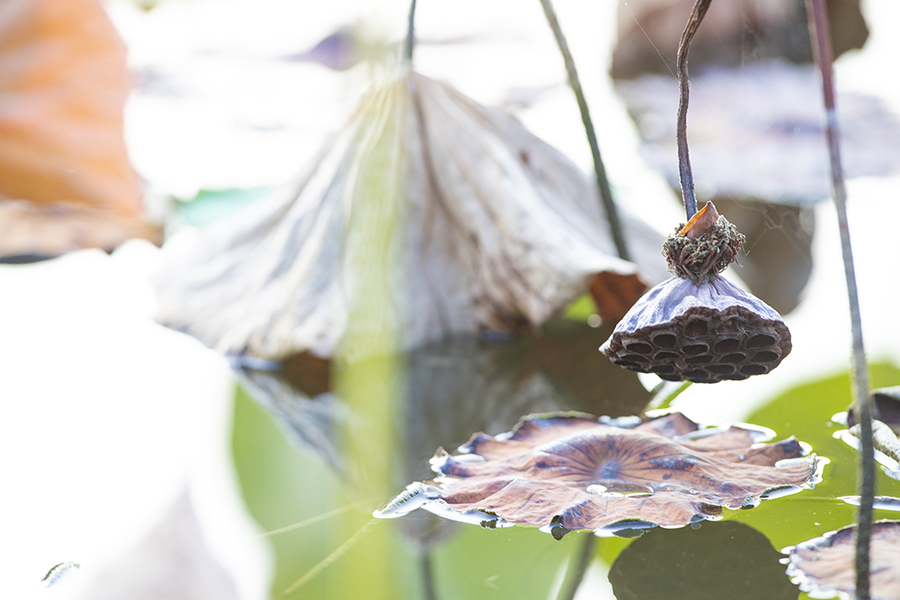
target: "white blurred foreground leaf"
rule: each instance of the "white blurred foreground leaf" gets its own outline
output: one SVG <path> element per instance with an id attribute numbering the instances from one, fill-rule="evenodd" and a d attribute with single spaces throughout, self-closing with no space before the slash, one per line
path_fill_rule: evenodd
<path id="1" fill-rule="evenodd" d="M 152 322 L 153 298 L 148 275 L 159 253 L 150 243 L 133 241 L 109 256 L 97 250 L 75 252 L 54 260 L 26 266 L 0 266 L 0 332 L 0 364 L 4 365 L 0 422 L 0 472 L 5 490 L 0 525 L 2 531 L 0 593 L 1 598 L 100 598 L 87 592 L 112 584 L 108 569 L 144 541 L 168 527 L 172 544 L 161 550 L 162 560 L 139 559 L 141 576 L 130 566 L 126 575 L 147 589 L 173 580 L 172 565 L 180 569 L 180 581 L 197 581 L 209 598 L 211 588 L 199 565 L 216 564 L 218 572 L 226 571 L 240 600 L 261 600 L 268 596 L 269 558 L 245 509 L 233 471 L 230 441 L 233 381 L 226 362 L 191 338 L 168 330 Z M 79 563 L 48 590 L 40 581 L 52 566 L 64 561 Z M 165 515 L 189 492 L 194 516 L 174 523 Z M 171 561 L 182 552 L 193 561 Z"/>

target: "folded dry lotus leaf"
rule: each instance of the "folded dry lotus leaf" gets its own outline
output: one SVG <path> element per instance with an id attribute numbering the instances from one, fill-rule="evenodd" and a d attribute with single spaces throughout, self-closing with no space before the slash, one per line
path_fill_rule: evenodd
<path id="1" fill-rule="evenodd" d="M 624 212 L 625 232 L 637 264 L 618 259 L 597 195 L 588 178 L 560 153 L 529 133 L 515 118 L 500 110 L 482 107 L 449 86 L 413 72 L 404 72 L 366 94 L 348 125 L 335 137 L 301 178 L 272 198 L 200 234 L 195 243 L 171 248 L 158 284 L 162 323 L 188 332 L 224 352 L 278 358 L 304 351 L 323 357 L 331 356 L 347 327 L 349 308 L 362 299 L 353 296 L 357 285 L 343 245 L 353 236 L 355 219 L 367 218 L 367 186 L 382 186 L 396 215 L 386 226 L 387 246 L 398 259 L 389 266 L 388 278 L 403 349 L 462 333 L 540 325 L 588 288 L 598 273 L 637 274 L 649 285 L 665 279 L 665 266 L 655 250 L 664 238 L 636 216 Z M 396 175 L 391 184 L 368 180 L 362 175 L 383 168 Z"/>
<path id="2" fill-rule="evenodd" d="M 492 528 L 513 525 L 537 526 L 559 538 L 572 530 L 589 529 L 600 535 L 626 535 L 653 526 L 676 528 L 704 519 L 718 519 L 724 509 L 752 508 L 772 490 L 810 488 L 816 481 L 816 456 L 806 454 L 802 445 L 793 438 L 771 444 L 759 443 L 772 434 L 746 427 L 702 428 L 678 412 L 636 423 L 637 418 L 597 419 L 586 416 L 537 416 L 524 419 L 512 432 L 495 436 L 477 434 L 454 457 L 439 449 L 431 463 L 439 478 L 411 485 L 375 516 L 383 518 L 400 517 L 419 507 L 448 518 Z"/>
<path id="3" fill-rule="evenodd" d="M 839 530 L 827 533 L 823 536 L 806 541 L 792 548 L 786 548 L 784 552 L 789 553 L 787 573 L 800 588 L 815 598 L 828 598 L 836 596 L 847 599 L 854 598 L 856 577 L 855 564 L 855 524 Z M 895 600 L 900 597 L 900 521 L 880 521 L 873 524 L 870 545 L 870 597 L 874 600 Z"/>

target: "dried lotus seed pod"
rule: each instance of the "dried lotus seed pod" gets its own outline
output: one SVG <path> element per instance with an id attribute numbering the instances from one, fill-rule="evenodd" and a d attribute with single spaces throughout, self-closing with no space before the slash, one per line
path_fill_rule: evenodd
<path id="1" fill-rule="evenodd" d="M 677 276 L 654 287 L 635 304 L 617 325 L 613 333 L 600 349 L 614 363 L 631 370 L 652 373 L 671 381 L 687 380 L 700 383 L 714 383 L 724 380 L 742 380 L 750 376 L 768 373 L 779 364 L 792 348 L 790 332 L 776 310 L 717 275 L 732 261 L 743 244 L 744 238 L 728 221 L 720 217 L 710 202 L 665 242 L 664 250 L 671 269 Z"/>
<path id="2" fill-rule="evenodd" d="M 653 288 L 639 300 L 618 324 L 610 338 L 599 349 L 616 364 L 635 371 L 654 373 L 664 379 L 673 381 L 686 380 L 702 383 L 714 383 L 724 380 L 738 380 L 769 372 L 777 366 L 792 348 L 789 331 L 777 312 L 760 300 L 719 276 L 699 286 L 689 279 L 673 278 Z"/>

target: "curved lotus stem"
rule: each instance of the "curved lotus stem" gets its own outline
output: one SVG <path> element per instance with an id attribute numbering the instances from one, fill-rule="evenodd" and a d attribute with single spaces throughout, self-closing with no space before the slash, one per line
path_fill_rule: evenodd
<path id="1" fill-rule="evenodd" d="M 691 219 L 697 211 L 697 206 L 688 148 L 686 128 L 687 124 L 687 112 L 689 100 L 689 88 L 687 64 L 687 57 L 691 42 L 710 5 L 711 0 L 697 0 L 692 9 L 689 20 L 682 34 L 677 53 L 677 70 L 680 89 L 676 137 L 679 161 L 679 172 L 683 198 L 687 219 Z"/>
<path id="2" fill-rule="evenodd" d="M 828 21 L 822 0 L 807 0 L 807 11 L 814 54 L 822 75 L 824 101 L 826 112 L 826 133 L 830 155 L 834 201 L 838 218 L 846 283 L 848 292 L 852 335 L 852 374 L 855 411 L 859 418 L 861 451 L 860 502 L 856 543 L 856 597 L 862 600 L 870 599 L 870 541 L 872 529 L 872 513 L 875 490 L 875 471 L 873 453 L 873 438 L 867 366 L 863 343 L 859 303 L 846 209 L 846 194 L 841 163 L 833 81 L 831 40 Z"/>
<path id="3" fill-rule="evenodd" d="M 598 143 L 590 114 L 575 66 L 574 61 L 550 0 L 540 0 L 546 17 L 557 42 L 565 64 L 569 84 L 576 98 L 591 151 L 597 184 L 603 205 L 619 257 L 625 260 L 631 260 L 618 212 L 611 190 L 600 154 Z"/>

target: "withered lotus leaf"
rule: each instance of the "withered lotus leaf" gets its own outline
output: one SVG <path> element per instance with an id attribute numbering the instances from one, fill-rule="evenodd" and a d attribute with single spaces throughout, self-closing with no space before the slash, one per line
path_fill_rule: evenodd
<path id="1" fill-rule="evenodd" d="M 590 529 L 599 535 L 624 534 L 652 526 L 676 528 L 701 520 L 718 518 L 723 509 L 751 508 L 775 489 L 813 487 L 817 462 L 815 455 L 807 455 L 802 444 L 793 438 L 770 444 L 758 443 L 772 434 L 747 426 L 704 429 L 678 412 L 636 423 L 637 418 L 598 419 L 584 415 L 552 415 L 525 417 L 511 433 L 496 435 L 477 434 L 453 457 L 440 448 L 431 462 L 439 476 L 436 480 L 413 484 L 374 516 L 385 518 L 400 517 L 420 507 L 445 517 L 492 527 L 518 525 L 539 527 L 559 538 L 570 530 Z"/>
<path id="2" fill-rule="evenodd" d="M 894 479 L 900 480 L 900 439 L 894 431 L 886 424 L 876 419 L 872 419 L 872 431 L 875 460 L 881 465 L 885 474 Z M 855 424 L 847 430 L 838 431 L 834 435 L 857 450 L 860 451 L 860 424 Z"/>
<path id="3" fill-rule="evenodd" d="M 817 598 L 827 598 L 837 596 L 853 598 L 855 589 L 855 524 L 804 542 L 783 552 L 789 552 L 787 573 L 803 592 L 807 592 Z M 873 524 L 870 551 L 870 593 L 872 600 L 886 600 L 900 598 L 900 521 L 880 521 Z"/>
<path id="4" fill-rule="evenodd" d="M 570 160 L 534 136 L 511 115 L 478 104 L 449 86 L 408 70 L 392 75 L 364 96 L 349 123 L 322 152 L 305 173 L 275 196 L 200 234 L 195 243 L 166 248 L 166 264 L 157 283 L 161 323 L 185 331 L 224 352 L 278 359 L 304 351 L 323 358 L 331 357 L 345 333 L 353 308 L 363 301 L 350 257 L 359 223 L 380 216 L 392 252 L 382 255 L 364 254 L 384 267 L 394 303 L 401 347 L 408 350 L 451 337 L 488 330 L 508 332 L 544 323 L 590 287 L 598 273 L 638 277 L 650 285 L 665 279 L 665 267 L 654 249 L 663 237 L 634 213 L 623 212 L 624 230 L 634 249 L 635 264 L 618 258 L 600 204 L 588 179 Z M 386 216 L 371 211 L 373 188 L 385 197 Z M 379 178 L 363 178 L 362 173 L 379 173 Z"/>

